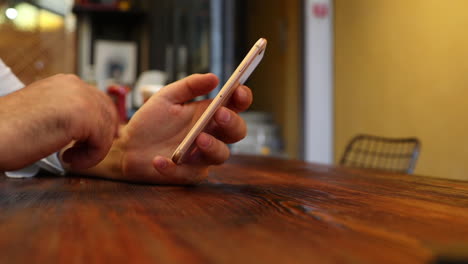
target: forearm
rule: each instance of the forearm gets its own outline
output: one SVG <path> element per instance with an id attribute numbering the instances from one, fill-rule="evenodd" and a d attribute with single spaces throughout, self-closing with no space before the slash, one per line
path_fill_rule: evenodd
<path id="1" fill-rule="evenodd" d="M 0 169 L 1 171 L 18 169 L 35 162 L 44 157 L 49 155 L 65 146 L 69 140 L 65 132 L 66 124 L 60 121 L 57 111 L 53 109 L 53 106 L 45 107 L 38 103 L 37 107 L 29 104 L 30 98 L 20 90 L 4 97 L 0 97 L 0 121 Z"/>

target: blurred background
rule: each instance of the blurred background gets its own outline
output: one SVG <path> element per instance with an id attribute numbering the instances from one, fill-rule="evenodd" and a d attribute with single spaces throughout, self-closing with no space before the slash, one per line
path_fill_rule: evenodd
<path id="1" fill-rule="evenodd" d="M 415 173 L 428 176 L 468 180 L 468 139 L 464 136 L 467 132 L 468 94 L 468 35 L 464 32 L 468 19 L 464 12 L 468 7 L 468 1 L 402 0 L 383 1 L 367 0 L 161 0 L 35 0 L 25 1 L 0 1 L 0 57 L 25 84 L 59 73 L 74 73 L 112 95 L 119 94 L 115 104 L 124 107 L 128 116 L 162 86 L 193 73 L 214 72 L 224 83 L 258 38 L 267 37 L 268 45 L 264 59 L 247 83 L 254 93 L 254 105 L 243 115 L 250 125 L 247 139 L 231 146 L 232 152 L 275 156 L 331 164 L 338 163 L 348 142 L 357 134 L 364 133 L 390 137 L 418 137 L 422 145 Z M 124 92 L 119 92 L 115 87 L 125 87 Z"/>

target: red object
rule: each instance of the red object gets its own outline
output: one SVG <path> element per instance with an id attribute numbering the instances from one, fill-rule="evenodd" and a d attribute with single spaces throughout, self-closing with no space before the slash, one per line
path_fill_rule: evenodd
<path id="1" fill-rule="evenodd" d="M 318 18 L 324 18 L 328 16 L 329 11 L 329 7 L 327 3 L 315 3 L 312 8 L 313 10 L 313 14 Z"/>
<path id="2" fill-rule="evenodd" d="M 124 123 L 128 121 L 126 106 L 126 97 L 129 91 L 130 91 L 129 87 L 121 85 L 112 85 L 107 88 L 107 92 L 111 97 L 113 99 L 117 109 L 120 120 Z"/>

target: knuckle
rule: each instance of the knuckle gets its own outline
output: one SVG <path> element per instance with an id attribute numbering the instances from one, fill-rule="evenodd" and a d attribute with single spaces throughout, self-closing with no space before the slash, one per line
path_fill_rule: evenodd
<path id="1" fill-rule="evenodd" d="M 63 74 L 57 74 L 56 77 L 60 79 L 62 81 L 68 86 L 74 87 L 78 87 L 84 83 L 79 77 L 73 74 L 65 74 L 61 73 Z"/>
<path id="2" fill-rule="evenodd" d="M 173 104 L 175 105 L 171 105 L 168 109 L 168 110 L 172 117 L 173 116 L 180 117 L 178 116 L 182 115 L 184 106 L 180 104 Z"/>
<path id="3" fill-rule="evenodd" d="M 72 102 L 76 112 L 77 110 L 77 113 L 86 113 L 92 110 L 92 105 L 90 101 L 85 98 L 77 96 L 72 99 Z"/>
<path id="4" fill-rule="evenodd" d="M 63 78 L 65 78 L 69 80 L 69 81 L 78 82 L 82 82 L 80 78 L 77 75 L 73 74 L 62 74 L 64 75 Z"/>
<path id="5" fill-rule="evenodd" d="M 59 73 L 54 75 L 53 74 L 52 78 L 57 78 L 61 79 L 65 77 L 67 75 L 63 73 Z"/>

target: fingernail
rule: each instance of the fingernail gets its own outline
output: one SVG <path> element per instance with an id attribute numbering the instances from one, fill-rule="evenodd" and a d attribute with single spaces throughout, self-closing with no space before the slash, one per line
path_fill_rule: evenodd
<path id="1" fill-rule="evenodd" d="M 163 159 L 157 159 L 155 162 L 157 167 L 160 169 L 165 169 L 168 165 L 168 164 L 167 160 Z"/>
<path id="2" fill-rule="evenodd" d="M 198 142 L 200 147 L 205 148 L 205 149 L 209 147 L 210 146 L 212 142 L 211 143 L 211 138 L 208 136 L 204 134 L 202 134 L 201 136 L 200 134 L 199 142 Z"/>
<path id="3" fill-rule="evenodd" d="M 231 118 L 231 114 L 225 109 L 221 109 L 220 113 L 218 119 L 219 117 L 219 121 L 223 123 L 227 123 L 229 122 Z"/>

